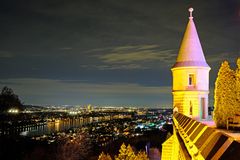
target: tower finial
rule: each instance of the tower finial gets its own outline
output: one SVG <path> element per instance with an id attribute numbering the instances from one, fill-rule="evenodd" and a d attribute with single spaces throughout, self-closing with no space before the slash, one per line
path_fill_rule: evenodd
<path id="1" fill-rule="evenodd" d="M 190 15 L 189 19 L 193 19 L 192 14 L 192 12 L 195 10 L 193 8 L 189 8 L 188 10 L 190 13 Z"/>

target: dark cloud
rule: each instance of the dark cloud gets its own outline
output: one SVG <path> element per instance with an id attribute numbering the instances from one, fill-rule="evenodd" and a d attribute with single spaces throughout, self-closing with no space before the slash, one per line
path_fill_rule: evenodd
<path id="1" fill-rule="evenodd" d="M 2 0 L 0 6 L 0 17 L 1 21 L 0 30 L 0 79 L 5 80 L 6 84 L 8 79 L 20 79 L 24 78 L 58 80 L 79 81 L 83 81 L 90 84 L 115 83 L 128 83 L 146 86 L 171 86 L 172 81 L 170 68 L 173 64 L 179 48 L 188 19 L 188 13 L 187 8 L 191 5 L 194 9 L 193 16 L 207 61 L 211 67 L 210 85 L 213 87 L 219 65 L 225 58 L 233 64 L 236 59 L 240 54 L 239 42 L 240 40 L 240 2 L 237 0 L 224 0 L 220 1 L 216 0 L 206 0 L 186 1 L 182 2 L 175 0 L 171 2 L 163 0 L 121 0 L 121 1 L 109 0 Z M 26 101 L 26 103 L 33 103 L 36 98 L 41 99 L 43 103 L 56 103 L 67 95 L 61 95 L 58 89 L 50 98 L 46 98 L 43 93 Z M 152 101 L 161 104 L 162 98 L 151 94 L 152 98 L 146 95 L 146 103 Z M 120 100 L 116 100 L 119 93 L 116 90 L 115 101 L 111 97 L 104 100 L 105 102 L 110 101 L 120 104 Z M 104 97 L 94 96 L 95 102 L 102 103 Z M 168 102 L 171 106 L 171 96 L 168 94 Z M 24 94 L 24 90 L 19 90 L 19 94 Z M 139 103 L 143 103 L 144 99 L 142 100 L 136 99 Z M 78 94 L 83 94 L 80 89 Z"/>

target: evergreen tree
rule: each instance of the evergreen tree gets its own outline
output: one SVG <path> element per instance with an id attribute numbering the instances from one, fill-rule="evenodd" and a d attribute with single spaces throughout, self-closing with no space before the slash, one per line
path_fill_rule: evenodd
<path id="1" fill-rule="evenodd" d="M 109 154 L 105 154 L 103 151 L 99 156 L 98 160 L 112 160 L 111 156 Z"/>
<path id="2" fill-rule="evenodd" d="M 116 157 L 115 155 L 115 160 L 149 160 L 149 158 L 147 156 L 146 152 L 142 151 L 138 152 L 138 154 L 136 155 L 133 150 L 131 146 L 129 144 L 126 148 L 126 145 L 123 143 L 120 148 L 119 151 L 119 153 Z M 112 160 L 112 159 L 109 154 L 106 154 L 103 152 L 99 155 L 98 160 Z"/>
<path id="3" fill-rule="evenodd" d="M 136 156 L 132 149 L 132 148 L 129 144 L 126 148 L 126 145 L 124 143 L 120 146 L 122 147 L 120 148 L 118 156 L 115 157 L 115 160 L 135 160 Z"/>
<path id="4" fill-rule="evenodd" d="M 131 146 L 129 145 L 131 144 L 128 144 L 127 149 L 128 156 L 127 159 L 132 160 L 134 160 L 136 156 Z"/>
<path id="5" fill-rule="evenodd" d="M 147 156 L 146 152 L 141 151 L 139 152 L 138 153 L 136 157 L 136 160 L 149 160 L 149 158 Z"/>
<path id="6" fill-rule="evenodd" d="M 227 119 L 228 117 L 233 116 L 236 112 L 236 89 L 235 72 L 232 70 L 231 69 L 227 61 L 225 61 L 221 64 L 215 84 L 215 88 L 214 103 L 214 116 L 213 118 L 215 122 L 216 126 L 222 128 L 222 127 L 226 127 Z"/>
<path id="7" fill-rule="evenodd" d="M 20 100 L 16 94 L 15 95 L 12 89 L 7 87 L 6 85 L 2 90 L 0 96 L 0 111 L 6 111 L 11 108 L 15 108 L 21 110 L 23 109 L 23 106 Z"/>

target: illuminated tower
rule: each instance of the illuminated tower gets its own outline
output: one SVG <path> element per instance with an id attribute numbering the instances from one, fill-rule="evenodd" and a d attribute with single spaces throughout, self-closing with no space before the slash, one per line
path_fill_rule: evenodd
<path id="1" fill-rule="evenodd" d="M 209 74 L 210 68 L 206 62 L 198 36 L 194 23 L 192 15 L 193 9 L 189 8 L 190 15 L 189 20 L 176 62 L 172 68 L 173 80 L 173 103 L 174 107 L 173 122 L 173 134 L 162 145 L 162 151 L 161 160 L 188 160 L 229 159 L 240 159 L 239 149 L 240 145 L 236 138 L 226 132 L 215 129 L 201 122 L 202 119 L 206 119 L 208 115 L 208 104 L 209 82 Z"/>
<path id="2" fill-rule="evenodd" d="M 172 68 L 173 82 L 173 87 L 172 91 L 173 95 L 173 105 L 175 110 L 185 115 L 199 120 L 206 119 L 208 115 L 208 105 L 209 83 L 209 74 L 210 68 L 206 62 L 202 48 L 192 16 L 193 8 L 189 8 L 190 15 L 189 20 L 180 48 L 176 62 Z"/>

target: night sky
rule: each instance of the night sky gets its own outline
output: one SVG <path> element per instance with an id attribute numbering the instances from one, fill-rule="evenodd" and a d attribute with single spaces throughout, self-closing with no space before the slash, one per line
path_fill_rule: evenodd
<path id="1" fill-rule="evenodd" d="M 218 70 L 222 61 L 226 59 L 235 67 L 236 58 L 240 56 L 240 0 L 196 0 L 192 1 L 166 0 L 0 0 L 0 87 L 7 86 L 13 89 L 25 104 L 34 104 L 38 105 L 51 104 L 68 104 L 72 105 L 79 104 L 107 105 L 146 106 L 152 107 L 159 106 L 172 106 L 171 86 L 172 86 L 171 68 L 175 61 L 188 20 L 190 6 L 194 8 L 193 16 L 207 62 L 211 68 L 210 75 L 210 105 L 212 105 L 214 84 Z"/>

